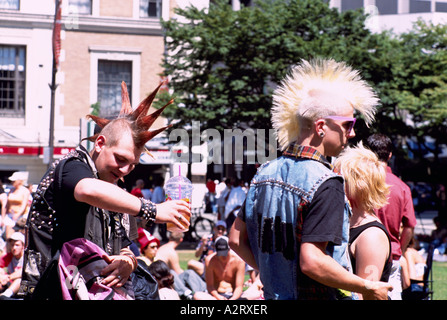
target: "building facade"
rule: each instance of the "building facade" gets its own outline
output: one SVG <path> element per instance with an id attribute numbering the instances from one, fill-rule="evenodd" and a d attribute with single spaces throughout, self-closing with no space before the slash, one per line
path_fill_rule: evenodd
<path id="1" fill-rule="evenodd" d="M 391 30 L 395 33 L 409 32 L 413 25 L 418 19 L 422 19 L 426 21 L 430 21 L 435 24 L 443 23 L 447 22 L 447 0 L 329 0 L 330 7 L 338 8 L 342 12 L 355 9 L 364 8 L 366 12 L 370 14 L 368 25 L 371 30 L 379 32 L 386 30 Z"/>
<path id="2" fill-rule="evenodd" d="M 102 116 L 112 116 L 119 111 L 121 101 L 120 84 L 123 80 L 127 83 L 131 100 L 134 107 L 160 83 L 163 70 L 160 65 L 165 51 L 163 30 L 159 19 L 175 19 L 174 8 L 194 5 L 203 8 L 209 6 L 209 0 L 62 0 L 62 20 L 60 63 L 57 71 L 54 110 L 54 158 L 60 157 L 78 145 L 82 139 L 92 134 L 92 128 L 87 122 L 85 117 L 95 106 Z M 55 12 L 55 0 L 0 0 L 0 179 L 4 184 L 14 171 L 29 171 L 29 183 L 38 183 L 48 166 L 50 128 L 52 57 L 52 35 Z M 397 32 L 408 31 L 419 17 L 437 23 L 443 23 L 447 14 L 447 0 L 328 0 L 330 5 L 342 11 L 363 8 L 372 15 L 368 25 L 375 30 L 391 29 Z M 140 169 L 138 174 L 148 176 L 148 171 L 163 175 L 169 170 L 179 172 L 173 165 L 170 150 L 162 143 L 167 141 L 166 136 L 157 138 L 147 144 L 155 159 L 144 156 L 141 162 L 152 167 Z M 251 0 L 229 0 L 234 10 L 238 10 L 243 5 L 253 5 Z M 195 165 L 193 174 L 203 177 L 206 172 L 202 165 Z M 164 125 L 164 119 L 159 119 L 154 128 Z"/>
<path id="3" fill-rule="evenodd" d="M 92 125 L 87 123 L 85 116 L 96 107 L 101 116 L 112 117 L 119 112 L 121 105 L 121 80 L 127 83 L 131 104 L 135 107 L 163 80 L 161 64 L 164 53 L 164 37 L 160 20 L 174 17 L 173 8 L 191 2 L 174 0 L 61 0 L 61 41 L 60 62 L 57 70 L 54 109 L 54 159 L 62 156 L 77 146 L 82 139 L 92 134 Z M 52 64 L 53 59 L 52 38 L 55 10 L 55 0 L 0 0 L 0 179 L 7 184 L 7 178 L 15 171 L 29 171 L 29 184 L 36 184 L 48 168 L 50 127 Z M 161 142 L 163 136 L 149 142 L 148 146 L 155 159 L 143 158 L 143 162 L 153 166 L 151 170 L 161 174 L 172 163 L 169 151 Z M 167 120 L 159 118 L 154 125 L 153 129 L 163 126 Z M 195 0 L 200 4 L 208 2 Z"/>

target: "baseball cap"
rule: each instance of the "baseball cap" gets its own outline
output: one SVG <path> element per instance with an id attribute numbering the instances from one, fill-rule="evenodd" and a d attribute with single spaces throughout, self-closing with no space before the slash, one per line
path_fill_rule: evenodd
<path id="1" fill-rule="evenodd" d="M 220 226 L 223 226 L 226 230 L 227 226 L 227 225 L 225 221 L 221 220 L 220 220 L 216 222 L 216 228 Z"/>
<path id="2" fill-rule="evenodd" d="M 229 248 L 228 237 L 224 236 L 220 236 L 215 240 L 215 244 L 216 252 L 217 256 L 227 256 L 229 251 Z"/>
<path id="3" fill-rule="evenodd" d="M 12 233 L 10 237 L 9 236 L 8 240 L 13 240 L 17 241 L 18 240 L 23 242 L 21 243 L 25 243 L 25 237 L 23 233 L 19 232 L 16 232 Z"/>
<path id="4" fill-rule="evenodd" d="M 28 178 L 29 173 L 25 171 L 16 171 L 8 178 L 10 181 L 23 180 L 21 181 L 25 182 L 29 179 Z"/>

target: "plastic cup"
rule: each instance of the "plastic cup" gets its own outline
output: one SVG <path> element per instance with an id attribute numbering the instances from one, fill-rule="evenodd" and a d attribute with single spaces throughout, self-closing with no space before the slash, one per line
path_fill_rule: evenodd
<path id="1" fill-rule="evenodd" d="M 169 179 L 164 186 L 166 198 L 166 201 L 171 200 L 183 200 L 187 202 L 191 207 L 192 192 L 193 188 L 190 180 L 183 176 L 179 175 L 180 176 L 175 176 Z M 185 231 L 178 228 L 175 224 L 169 222 L 165 225 L 167 225 L 167 230 L 171 232 L 180 231 Z M 190 215 L 183 215 L 189 222 L 190 220 Z M 183 219 L 180 221 L 185 228 L 187 227 Z"/>

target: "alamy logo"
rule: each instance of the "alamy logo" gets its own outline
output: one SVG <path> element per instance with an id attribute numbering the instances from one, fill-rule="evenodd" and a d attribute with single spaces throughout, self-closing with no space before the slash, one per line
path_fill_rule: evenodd
<path id="1" fill-rule="evenodd" d="M 178 142 L 173 147 L 173 157 L 175 162 L 197 163 L 204 162 L 216 164 L 262 164 L 277 157 L 277 143 L 275 133 L 273 129 L 224 129 L 223 133 L 215 129 L 210 128 L 200 131 L 200 121 L 193 121 L 190 131 L 183 129 L 175 129 L 170 132 L 168 138 L 170 142 Z M 206 144 L 206 149 L 200 148 Z"/>

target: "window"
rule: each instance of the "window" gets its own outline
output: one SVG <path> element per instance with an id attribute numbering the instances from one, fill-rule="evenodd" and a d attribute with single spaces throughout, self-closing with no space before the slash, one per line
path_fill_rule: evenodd
<path id="1" fill-rule="evenodd" d="M 25 111 L 25 47 L 15 46 L 8 46 L 0 45 L 0 116 L 5 117 L 24 117 Z"/>
<path id="2" fill-rule="evenodd" d="M 431 12 L 431 3 L 430 1 L 420 0 L 410 0 L 410 13 L 416 13 Z"/>
<path id="3" fill-rule="evenodd" d="M 149 17 L 160 18 L 162 13 L 162 0 L 140 0 L 140 17 Z"/>
<path id="4" fill-rule="evenodd" d="M 398 0 L 376 0 L 376 5 L 378 9 L 379 13 L 379 14 L 383 15 L 390 14 L 397 14 L 398 12 Z"/>
<path id="5" fill-rule="evenodd" d="M 342 0 L 341 9 L 342 12 L 344 12 L 348 10 L 355 10 L 361 8 L 363 8 L 363 0 Z"/>
<path id="6" fill-rule="evenodd" d="M 434 11 L 439 12 L 447 12 L 447 3 L 443 2 L 436 2 L 436 10 Z"/>
<path id="7" fill-rule="evenodd" d="M 100 105 L 100 116 L 105 118 L 116 117 L 119 113 L 121 109 L 121 82 L 125 81 L 128 89 L 130 101 L 131 100 L 132 84 L 131 82 L 132 78 L 132 62 L 128 61 L 121 61 L 99 60 L 98 63 L 98 101 Z"/>
<path id="8" fill-rule="evenodd" d="M 82 15 L 91 15 L 92 13 L 92 0 L 69 0 L 69 11 L 72 13 L 76 13 Z"/>
<path id="9" fill-rule="evenodd" d="M 19 0 L 0 0 L 0 9 L 6 9 L 15 10 L 19 10 Z"/>

